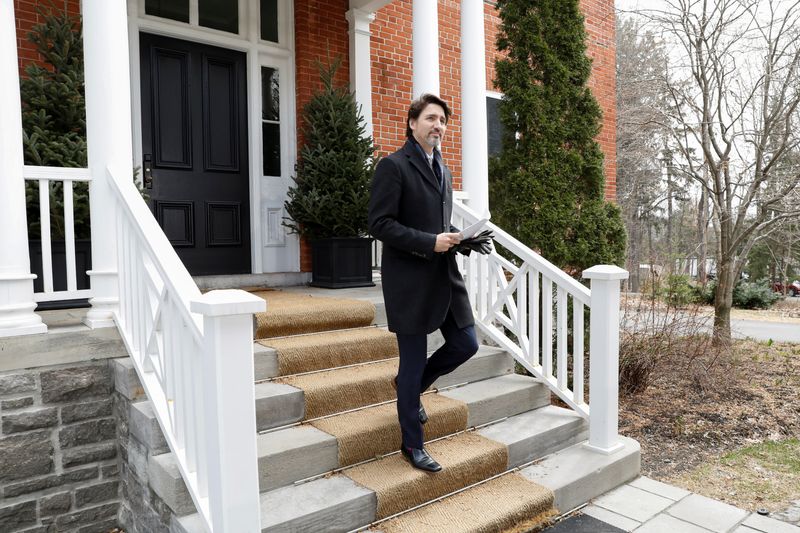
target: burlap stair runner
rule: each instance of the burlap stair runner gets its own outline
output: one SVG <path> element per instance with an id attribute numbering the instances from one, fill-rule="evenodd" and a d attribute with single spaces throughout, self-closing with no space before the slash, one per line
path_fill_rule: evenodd
<path id="1" fill-rule="evenodd" d="M 375 316 L 375 308 L 373 304 L 362 300 L 320 297 L 275 290 L 252 290 L 251 293 L 267 301 L 267 312 L 255 314 L 255 339 L 260 339 L 366 326 L 371 324 Z"/>
<path id="2" fill-rule="evenodd" d="M 279 375 L 283 376 L 381 360 L 399 356 L 395 335 L 385 330 L 375 327 L 366 327 L 350 330 L 336 331 L 272 339 L 264 339 L 257 341 L 262 345 L 275 349 L 277 353 Z"/>
<path id="3" fill-rule="evenodd" d="M 398 358 L 386 361 L 314 373 L 275 379 L 276 382 L 288 384 L 304 391 L 305 407 L 305 420 L 311 419 L 395 399 L 396 395 L 392 382 L 398 371 Z"/>
<path id="4" fill-rule="evenodd" d="M 379 524 L 372 532 L 379 533 L 524 533 L 545 523 L 558 513 L 553 509 L 553 493 L 548 489 L 532 482 L 516 474 L 507 474 L 444 499 Z"/>
<path id="5" fill-rule="evenodd" d="M 401 442 L 401 433 L 397 418 L 396 403 L 393 402 L 310 422 L 314 427 L 337 438 L 338 444 L 339 467 L 351 465 L 398 450 Z M 429 440 L 446 436 L 466 429 L 468 413 L 465 403 L 436 394 L 427 394 L 421 398 L 430 419 L 424 427 L 424 439 Z"/>

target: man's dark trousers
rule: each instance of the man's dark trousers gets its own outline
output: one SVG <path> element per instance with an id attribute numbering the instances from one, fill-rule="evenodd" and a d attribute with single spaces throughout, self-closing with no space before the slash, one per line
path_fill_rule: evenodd
<path id="1" fill-rule="evenodd" d="M 427 355 L 427 334 L 397 334 L 400 361 L 397 382 L 397 407 L 402 433 L 402 445 L 411 448 L 423 448 L 423 432 L 419 418 L 420 394 L 429 387 L 441 376 L 453 371 L 478 351 L 478 345 L 474 326 L 458 327 L 450 311 L 448 311 L 445 321 L 439 328 L 446 342 L 428 360 Z"/>

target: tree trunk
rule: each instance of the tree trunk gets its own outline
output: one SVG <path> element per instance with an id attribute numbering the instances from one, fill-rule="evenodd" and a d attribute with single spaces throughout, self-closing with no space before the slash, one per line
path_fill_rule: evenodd
<path id="1" fill-rule="evenodd" d="M 731 340 L 731 330 L 730 319 L 732 304 L 732 296 L 735 283 L 734 264 L 729 261 L 724 261 L 717 265 L 717 285 L 715 291 L 715 310 L 713 336 L 713 344 L 720 346 L 726 346 L 730 344 Z"/>
<path id="2" fill-rule="evenodd" d="M 707 232 L 708 228 L 707 207 L 707 198 L 705 189 L 701 189 L 701 197 L 698 206 L 697 227 L 699 244 L 697 273 L 698 281 L 705 287 L 707 281 L 706 268 L 707 246 Z"/>

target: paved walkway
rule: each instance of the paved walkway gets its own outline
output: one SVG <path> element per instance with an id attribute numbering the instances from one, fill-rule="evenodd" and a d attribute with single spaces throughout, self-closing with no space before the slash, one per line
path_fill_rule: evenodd
<path id="1" fill-rule="evenodd" d="M 656 481 L 646 477 L 640 477 L 635 480 L 597 498 L 581 510 L 582 514 L 563 521 L 548 529 L 546 533 L 615 533 L 622 532 L 655 533 L 800 533 L 800 527 L 787 522 L 749 512 L 710 498 L 691 493 L 683 489 Z"/>

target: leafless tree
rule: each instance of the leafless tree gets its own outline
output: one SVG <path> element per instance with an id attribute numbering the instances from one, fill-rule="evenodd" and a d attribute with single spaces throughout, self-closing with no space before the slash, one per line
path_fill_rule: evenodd
<path id="1" fill-rule="evenodd" d="M 730 341 L 730 314 L 734 284 L 741 274 L 749 249 L 783 223 L 800 218 L 800 205 L 786 202 L 786 198 L 796 193 L 800 182 L 800 166 L 786 163 L 797 153 L 800 143 L 799 119 L 800 89 L 800 0 L 662 0 L 662 9 L 639 11 L 653 31 L 660 30 L 673 45 L 670 51 L 670 69 L 665 81 L 671 105 L 663 110 L 663 124 L 669 128 L 687 176 L 707 194 L 711 209 L 710 217 L 715 235 L 717 280 L 714 328 L 715 341 L 725 343 Z"/>

